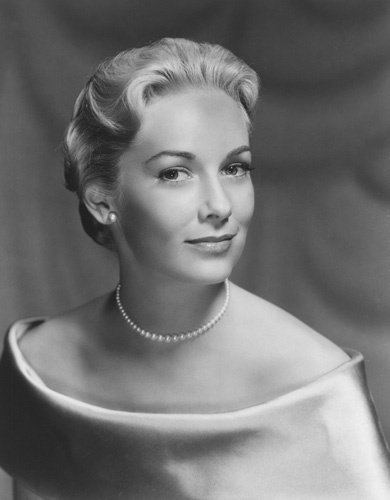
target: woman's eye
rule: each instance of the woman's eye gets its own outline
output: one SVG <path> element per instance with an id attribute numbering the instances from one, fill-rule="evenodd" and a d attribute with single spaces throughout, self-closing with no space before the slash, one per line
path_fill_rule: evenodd
<path id="1" fill-rule="evenodd" d="M 251 168 L 249 164 L 245 163 L 235 163 L 227 166 L 223 169 L 224 175 L 226 175 L 236 177 L 240 177 L 245 175 L 250 171 L 254 169 L 252 168 Z"/>
<path id="2" fill-rule="evenodd" d="M 169 182 L 180 182 L 186 180 L 190 177 L 190 173 L 185 170 L 176 168 L 170 168 L 160 172 L 159 176 L 158 176 L 160 180 Z"/>

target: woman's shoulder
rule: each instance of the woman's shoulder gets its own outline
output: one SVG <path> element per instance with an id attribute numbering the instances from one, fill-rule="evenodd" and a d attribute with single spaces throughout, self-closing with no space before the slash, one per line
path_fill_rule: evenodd
<path id="1" fill-rule="evenodd" d="M 99 312 L 105 305 L 109 294 L 95 298 L 79 306 L 59 313 L 50 317 L 35 321 L 27 322 L 26 327 L 26 332 L 28 335 L 23 334 L 20 340 L 20 343 L 24 349 L 30 348 L 34 350 L 47 345 L 49 340 L 51 345 L 55 342 L 61 341 L 67 343 L 72 340 L 79 339 L 87 333 L 89 329 L 85 327 L 92 322 L 96 322 Z M 21 322 L 17 321 L 16 326 Z M 22 319 L 21 323 L 26 323 Z"/>
<path id="2" fill-rule="evenodd" d="M 327 338 L 294 316 L 278 306 L 239 287 L 234 285 L 232 291 L 234 302 L 235 316 L 239 315 L 242 326 L 241 331 L 245 333 L 246 348 L 250 356 L 256 360 L 256 365 L 259 366 L 258 360 L 260 360 L 264 373 L 274 374 L 276 384 L 278 377 L 282 386 L 284 376 L 286 383 L 300 385 L 331 371 L 351 359 L 345 351 Z"/>
<path id="3" fill-rule="evenodd" d="M 24 331 L 18 340 L 20 350 L 30 366 L 39 373 L 46 382 L 53 382 L 56 386 L 65 380 L 67 385 L 77 384 L 85 375 L 85 371 L 88 364 L 88 358 L 93 347 L 99 340 L 98 331 L 99 319 L 109 300 L 110 294 L 105 294 L 82 305 L 41 321 L 35 321 L 23 325 Z"/>
<path id="4" fill-rule="evenodd" d="M 217 327 L 217 331 L 204 337 L 205 343 L 199 353 L 215 360 L 215 366 L 224 374 L 227 366 L 235 366 L 235 377 L 245 382 L 245 393 L 249 402 L 262 402 L 302 386 L 331 371 L 351 359 L 346 353 L 332 342 L 284 310 L 259 297 L 233 284 L 231 288 L 231 301 L 224 320 Z M 115 341 L 115 323 L 119 319 L 112 306 L 112 294 L 107 294 L 73 310 L 47 320 L 30 329 L 19 341 L 20 349 L 30 365 L 50 387 L 69 395 L 83 399 L 92 395 L 94 401 L 98 401 L 100 396 L 94 392 L 103 384 L 98 373 L 110 374 L 122 358 L 121 341 Z M 110 317 L 111 329 L 103 318 Z M 110 329 L 109 336 L 105 334 L 106 327 Z"/>

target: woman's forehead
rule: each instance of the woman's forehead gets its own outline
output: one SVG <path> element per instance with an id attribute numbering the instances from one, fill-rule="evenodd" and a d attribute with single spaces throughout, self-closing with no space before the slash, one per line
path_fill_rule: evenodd
<path id="1" fill-rule="evenodd" d="M 141 121 L 141 126 L 133 145 L 137 147 L 150 149 L 152 147 L 175 148 L 207 148 L 208 144 L 218 145 L 222 148 L 227 147 L 231 148 L 232 142 L 236 143 L 233 147 L 237 147 L 248 142 L 248 134 L 246 116 L 244 111 L 230 96 L 219 90 L 195 90 L 173 94 L 156 99 L 146 108 Z"/>

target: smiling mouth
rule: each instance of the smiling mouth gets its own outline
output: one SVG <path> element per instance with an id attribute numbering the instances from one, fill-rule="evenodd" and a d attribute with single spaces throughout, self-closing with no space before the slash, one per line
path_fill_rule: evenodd
<path id="1" fill-rule="evenodd" d="M 226 241 L 230 241 L 237 235 L 235 234 L 226 234 L 219 237 L 211 236 L 189 240 L 185 241 L 191 244 L 214 243 L 218 243 Z"/>
<path id="2" fill-rule="evenodd" d="M 209 236 L 185 241 L 193 248 L 204 255 L 216 256 L 220 255 L 224 255 L 229 250 L 232 245 L 232 241 L 236 234 L 226 234 L 218 237 L 214 236 Z"/>

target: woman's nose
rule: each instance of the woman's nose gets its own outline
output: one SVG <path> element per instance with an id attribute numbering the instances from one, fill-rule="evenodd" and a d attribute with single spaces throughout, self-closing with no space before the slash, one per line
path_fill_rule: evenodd
<path id="1" fill-rule="evenodd" d="M 201 187 L 202 192 L 201 195 L 201 203 L 199 211 L 200 220 L 215 220 L 220 221 L 228 219 L 232 215 L 231 203 L 223 187 L 219 181 L 215 180 Z"/>

